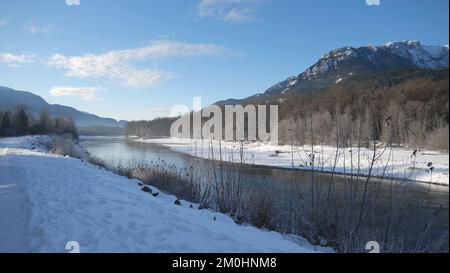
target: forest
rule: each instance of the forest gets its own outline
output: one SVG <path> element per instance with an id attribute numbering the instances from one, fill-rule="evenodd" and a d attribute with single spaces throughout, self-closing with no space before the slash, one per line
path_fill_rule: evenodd
<path id="1" fill-rule="evenodd" d="M 336 145 L 340 147 L 352 146 L 356 143 L 363 144 L 373 140 L 399 145 L 406 145 L 416 148 L 427 148 L 448 150 L 449 138 L 448 132 L 449 118 L 449 92 L 448 69 L 436 71 L 428 70 L 399 71 L 360 77 L 341 84 L 336 84 L 323 91 L 303 95 L 293 94 L 288 95 L 280 106 L 280 138 L 284 143 L 293 141 L 299 144 L 304 144 L 308 143 Z"/>
<path id="2" fill-rule="evenodd" d="M 28 113 L 25 106 L 20 106 L 14 111 L 10 111 L 2 112 L 0 109 L 0 137 L 22 136 L 27 135 L 41 135 L 48 134 L 67 135 L 71 135 L 74 139 L 78 139 L 78 132 L 74 121 L 72 118 L 60 117 L 53 118 L 46 109 L 42 110 L 37 118 L 34 117 Z"/>
<path id="3" fill-rule="evenodd" d="M 150 121 L 136 121 L 128 122 L 125 131 L 125 135 L 129 136 L 150 137 L 170 137 L 170 130 L 171 124 L 177 119 L 173 118 L 157 118 Z"/>
<path id="4" fill-rule="evenodd" d="M 249 101 L 244 104 L 279 104 L 279 141 L 283 144 L 320 144 L 346 147 L 355 145 L 368 146 L 374 140 L 398 146 L 408 146 L 416 149 L 429 148 L 449 151 L 449 88 L 448 69 L 436 70 L 409 70 L 391 71 L 355 76 L 347 80 L 334 84 L 324 89 L 310 91 L 306 93 L 296 92 Z M 165 137 L 170 135 L 170 126 L 175 118 L 159 118 L 151 121 L 130 122 L 126 129 L 126 135 L 132 135 L 142 137 Z"/>

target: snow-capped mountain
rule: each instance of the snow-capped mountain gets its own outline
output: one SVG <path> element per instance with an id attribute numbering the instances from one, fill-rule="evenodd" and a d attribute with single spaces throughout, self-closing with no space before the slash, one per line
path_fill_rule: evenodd
<path id="1" fill-rule="evenodd" d="M 449 49 L 448 45 L 440 46 L 426 46 L 417 41 L 403 41 L 401 42 L 390 42 L 380 46 L 376 46 L 370 45 L 358 48 L 350 47 L 345 47 L 331 51 L 321 57 L 315 64 L 299 75 L 291 77 L 273 86 L 266 91 L 263 95 L 278 95 L 290 92 L 305 92 L 309 90 L 323 88 L 331 84 L 338 83 L 354 76 L 366 74 L 372 72 L 393 70 L 396 69 L 412 69 L 416 68 L 429 69 L 438 69 L 448 67 L 449 59 Z"/>
<path id="2" fill-rule="evenodd" d="M 391 53 L 409 60 L 417 66 L 421 68 L 427 68 L 432 69 L 448 67 L 449 57 L 449 49 L 448 45 L 442 46 L 426 46 L 422 45 L 417 41 L 408 41 L 404 42 L 391 42 L 381 46 L 381 48 Z"/>

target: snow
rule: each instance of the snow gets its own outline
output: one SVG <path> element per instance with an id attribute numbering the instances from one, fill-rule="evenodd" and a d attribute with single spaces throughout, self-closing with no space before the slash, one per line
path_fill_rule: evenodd
<path id="1" fill-rule="evenodd" d="M 199 210 L 197 205 L 182 201 L 180 206 L 173 204 L 177 197 L 161 193 L 156 198 L 140 190 L 137 180 L 132 180 L 122 177 L 78 159 L 54 155 L 47 152 L 44 145 L 52 140 L 48 137 L 0 138 L 0 252 L 65 252 L 66 242 L 75 241 L 79 243 L 81 252 L 269 252 L 321 252 L 330 250 L 311 246 L 303 239 L 299 237 L 261 230 L 250 226 L 237 225 L 228 216 L 208 210 Z M 159 192 L 157 188 L 151 187 L 154 192 Z"/>
<path id="2" fill-rule="evenodd" d="M 424 49 L 435 58 L 441 57 L 439 56 L 442 54 L 443 54 L 445 49 L 449 49 L 444 46 L 423 46 Z"/>
<path id="3" fill-rule="evenodd" d="M 370 44 L 370 45 L 367 46 L 367 48 L 373 51 L 378 51 L 379 50 L 378 47 Z"/>
<path id="4" fill-rule="evenodd" d="M 290 87 L 294 85 L 298 82 L 298 79 L 296 78 L 292 79 L 291 80 L 287 86 Z"/>
<path id="5" fill-rule="evenodd" d="M 321 75 L 327 72 L 331 69 L 337 69 L 340 64 L 344 61 L 350 58 L 354 58 L 358 57 L 358 53 L 356 49 L 352 47 L 346 47 L 338 49 L 329 52 L 321 57 L 319 61 L 315 64 L 309 68 L 303 73 L 300 75 L 303 80 L 310 80 L 316 78 Z"/>
<path id="6" fill-rule="evenodd" d="M 284 85 L 287 87 L 283 88 L 283 90 L 279 93 L 282 94 L 286 94 L 290 89 L 290 88 L 296 84 L 297 84 L 298 80 L 296 77 L 292 77 L 288 78 L 285 82 L 284 81 L 282 85 Z M 281 85 L 277 85 L 280 87 L 281 87 Z"/>
<path id="7" fill-rule="evenodd" d="M 384 50 L 411 61 L 415 65 L 421 68 L 433 68 L 431 69 L 448 67 L 448 46 L 426 46 L 417 41 L 404 41 L 400 42 L 397 41 L 393 42 L 389 42 L 380 46 L 375 46 L 371 45 L 367 46 L 372 52 L 372 53 L 362 56 L 367 58 L 373 62 L 374 57 L 373 52 L 380 50 Z M 350 47 L 345 47 L 328 52 L 322 56 L 318 62 L 309 68 L 299 76 L 304 80 L 310 80 L 316 78 L 332 69 L 336 69 L 341 62 L 350 58 L 356 58 L 359 54 L 357 49 Z"/>
<path id="8" fill-rule="evenodd" d="M 289 88 L 286 88 L 282 90 L 281 93 L 282 94 L 286 94 L 289 90 Z"/>
<path id="9" fill-rule="evenodd" d="M 431 69 L 448 67 L 448 47 L 444 46 L 429 46 L 423 45 L 417 41 L 405 41 L 399 42 L 395 41 L 384 44 L 381 48 L 399 56 L 407 59 L 412 61 L 415 65 L 421 68 L 431 68 Z"/>
<path id="10" fill-rule="evenodd" d="M 413 156 L 413 149 L 401 148 L 386 149 L 384 153 L 380 153 L 383 147 L 379 147 L 377 153 L 381 155 L 375 163 L 372 172 L 372 176 L 382 176 L 403 179 L 414 180 L 420 182 L 449 186 L 449 152 L 427 151 L 419 151 Z M 295 169 L 311 170 L 309 155 L 312 149 L 309 145 L 291 148 L 290 144 L 282 146 L 256 142 L 244 144 L 244 163 L 251 164 L 287 168 L 292 168 L 292 151 L 293 149 Z M 352 168 L 355 175 L 358 171 L 358 165 L 357 160 L 358 148 L 339 148 L 335 166 L 336 147 L 318 145 L 314 146 L 315 160 L 314 167 L 315 171 L 334 172 L 342 174 L 351 174 Z M 199 157 L 208 158 L 212 157 L 209 152 L 210 141 L 179 139 L 169 138 L 171 139 L 140 139 L 136 141 L 165 145 L 178 152 L 184 153 Z M 223 154 L 223 160 L 239 162 L 240 144 L 233 142 L 222 142 Z M 368 174 L 373 153 L 373 149 L 360 148 L 360 174 L 364 175 Z M 434 168 L 432 172 L 427 165 L 431 162 Z M 218 150 L 218 143 L 213 143 L 216 152 Z"/>
<path id="11" fill-rule="evenodd" d="M 302 78 L 302 79 L 307 80 L 313 79 L 326 72 L 333 67 L 334 63 L 334 62 L 333 58 L 323 57 L 319 60 L 319 62 L 314 65 L 306 70 L 305 72 L 301 74 Z"/>

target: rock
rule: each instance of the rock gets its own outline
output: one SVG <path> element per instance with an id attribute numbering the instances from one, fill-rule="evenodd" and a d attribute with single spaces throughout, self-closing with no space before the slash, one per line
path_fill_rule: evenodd
<path id="1" fill-rule="evenodd" d="M 143 185 L 143 183 L 138 183 L 138 185 L 142 187 Z"/>
<path id="2" fill-rule="evenodd" d="M 176 199 L 178 200 L 175 200 L 174 204 L 180 206 L 181 206 L 181 204 L 180 200 Z"/>
<path id="3" fill-rule="evenodd" d="M 193 205 L 191 203 L 189 207 L 192 209 L 193 207 Z"/>
<path id="4" fill-rule="evenodd" d="M 157 197 L 159 194 L 159 192 L 155 192 L 157 193 L 152 193 L 152 196 Z"/>
<path id="5" fill-rule="evenodd" d="M 148 186 L 144 186 L 144 188 L 143 186 L 141 190 L 148 193 L 152 193 L 152 191 Z"/>

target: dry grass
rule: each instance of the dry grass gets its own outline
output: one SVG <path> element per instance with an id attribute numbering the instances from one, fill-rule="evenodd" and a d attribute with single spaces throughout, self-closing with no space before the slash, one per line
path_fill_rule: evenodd
<path id="1" fill-rule="evenodd" d="M 434 220 L 438 216 L 424 215 L 423 205 L 411 191 L 410 184 L 376 178 L 359 179 L 354 176 L 348 176 L 340 189 L 336 189 L 337 183 L 334 175 L 320 181 L 321 173 L 312 173 L 316 185 L 311 189 L 298 187 L 294 184 L 285 188 L 278 188 L 275 192 L 273 182 L 265 183 L 255 176 L 255 182 L 242 177 L 243 164 L 232 164 L 217 160 L 193 159 L 189 168 L 180 169 L 163 161 L 151 162 L 136 161 L 109 166 L 100 160 L 92 159 L 92 163 L 108 168 L 121 175 L 138 179 L 145 184 L 150 184 L 181 199 L 197 203 L 203 208 L 210 208 L 228 214 L 238 223 L 247 223 L 261 228 L 300 235 L 308 239 L 313 244 L 332 247 L 339 252 L 366 252 L 365 245 L 368 241 L 379 241 L 383 252 L 448 252 L 448 231 L 440 236 L 432 235 Z M 295 182 L 296 172 L 292 172 L 292 178 Z M 421 222 L 419 216 L 430 222 Z M 410 229 L 420 224 L 420 228 Z"/>

